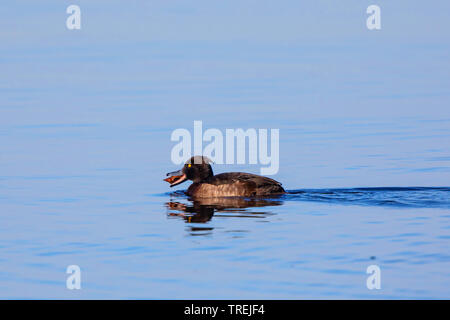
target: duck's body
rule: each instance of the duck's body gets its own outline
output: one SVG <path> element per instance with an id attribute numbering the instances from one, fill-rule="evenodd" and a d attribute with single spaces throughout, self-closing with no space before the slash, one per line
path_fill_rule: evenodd
<path id="1" fill-rule="evenodd" d="M 247 197 L 256 196 L 260 196 L 285 193 L 285 192 L 280 183 L 272 179 L 254 174 L 238 172 L 231 172 L 215 175 L 201 182 L 195 182 L 190 186 L 186 192 L 187 195 L 198 198 L 221 197 L 229 197 L 242 196 Z"/>
<path id="2" fill-rule="evenodd" d="M 213 175 L 212 169 L 206 157 L 192 157 L 179 172 L 171 173 L 177 178 L 168 178 L 165 180 L 171 183 L 171 187 L 181 183 L 189 179 L 194 183 L 187 189 L 186 194 L 191 197 L 196 198 L 231 197 L 241 197 L 264 196 L 286 193 L 280 182 L 266 177 L 248 173 L 238 172 L 232 172 Z"/>

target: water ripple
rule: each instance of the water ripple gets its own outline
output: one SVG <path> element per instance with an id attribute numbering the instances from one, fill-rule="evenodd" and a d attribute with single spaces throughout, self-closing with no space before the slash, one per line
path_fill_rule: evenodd
<path id="1" fill-rule="evenodd" d="M 359 188 L 337 189 L 306 189 L 290 190 L 284 200 L 323 202 L 338 204 L 349 204 L 369 206 L 382 206 L 414 208 L 450 208 L 450 187 L 380 187 L 376 188 Z"/>

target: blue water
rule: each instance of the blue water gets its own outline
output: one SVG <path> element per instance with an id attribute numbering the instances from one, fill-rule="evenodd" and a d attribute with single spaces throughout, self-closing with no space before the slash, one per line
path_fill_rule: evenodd
<path id="1" fill-rule="evenodd" d="M 111 196 L 111 189 L 88 196 L 74 195 L 56 195 L 32 199 L 28 197 L 14 200 L 3 196 L 3 221 L 1 229 L 1 298 L 226 298 L 270 298 L 275 299 L 332 298 L 446 298 L 449 292 L 450 188 L 356 188 L 352 189 L 316 189 L 290 190 L 288 194 L 270 198 L 235 198 L 192 201 L 181 191 L 159 194 L 132 194 L 125 191 L 123 197 Z M 28 179 L 28 183 L 40 182 L 44 185 L 61 185 L 55 192 L 62 193 L 64 181 L 84 185 L 100 178 L 77 176 L 73 177 L 51 177 Z M 82 271 L 82 289 L 77 292 L 65 288 L 65 268 L 72 264 L 78 264 Z M 366 288 L 366 267 L 377 264 L 382 270 L 382 289 L 371 291 Z M 105 186 L 112 183 L 104 174 Z"/>
<path id="2" fill-rule="evenodd" d="M 65 28 L 66 8 L 72 2 L 48 0 L 23 4 L 19 2 L 1 7 L 0 61 L 0 298 L 156 298 L 175 298 L 354 299 L 450 298 L 450 118 L 449 3 L 440 0 L 439 6 L 425 6 L 422 1 L 397 2 L 378 0 L 382 10 L 382 30 L 372 32 L 365 29 L 366 9 L 373 2 L 351 0 L 344 6 L 336 6 L 333 1 L 198 1 L 195 6 L 184 1 L 127 2 L 78 0 L 82 13 L 82 30 L 70 31 Z M 202 120 L 204 129 L 275 128 L 280 130 L 280 171 L 271 177 L 281 182 L 289 194 L 273 198 L 191 201 L 181 191 L 188 187 L 187 182 L 171 190 L 163 180 L 166 173 L 180 168 L 170 160 L 172 130 L 183 127 L 193 132 L 193 120 Z M 66 289 L 66 267 L 74 264 L 81 267 L 81 290 Z M 374 264 L 381 268 L 381 290 L 366 289 L 367 267 Z M 213 165 L 214 172 L 243 171 L 259 174 L 260 165 Z"/>
<path id="3" fill-rule="evenodd" d="M 377 188 L 359 188 L 337 189 L 315 189 L 295 190 L 287 191 L 286 200 L 308 201 L 321 202 L 326 202 L 338 204 L 352 204 L 366 206 L 385 206 L 405 208 L 439 208 L 450 209 L 450 188 L 442 187 L 379 187 Z"/>

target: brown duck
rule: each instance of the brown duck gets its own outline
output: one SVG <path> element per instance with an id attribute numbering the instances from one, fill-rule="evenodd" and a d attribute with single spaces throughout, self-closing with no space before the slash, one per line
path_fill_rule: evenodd
<path id="1" fill-rule="evenodd" d="M 188 180 L 194 181 L 186 191 L 186 195 L 196 198 L 227 197 L 237 197 L 265 196 L 285 193 L 285 191 L 279 182 L 275 180 L 266 177 L 248 173 L 238 172 L 231 172 L 214 175 L 210 164 L 211 162 L 207 157 L 201 156 L 190 157 L 181 170 L 166 174 L 170 177 L 163 179 L 170 183 L 170 188 Z"/>

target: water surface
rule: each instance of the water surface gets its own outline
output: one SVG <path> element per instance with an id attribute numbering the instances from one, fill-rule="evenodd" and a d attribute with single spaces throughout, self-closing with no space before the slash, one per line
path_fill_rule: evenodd
<path id="1" fill-rule="evenodd" d="M 450 124 L 449 3 L 440 1 L 439 6 L 429 6 L 420 1 L 397 2 L 378 0 L 382 10 L 382 30 L 371 32 L 365 27 L 366 9 L 370 3 L 353 0 L 339 7 L 332 1 L 197 1 L 195 5 L 182 1 L 102 1 L 77 1 L 82 11 L 82 30 L 70 31 L 65 28 L 66 6 L 59 1 L 45 0 L 24 5 L 20 1 L 2 7 L 0 41 L 0 298 L 133 298 L 234 299 L 450 298 L 450 191 Z M 172 191 L 163 180 L 165 173 L 180 168 L 171 162 L 171 133 L 179 127 L 192 131 L 194 120 L 202 120 L 204 129 L 270 128 L 280 129 L 280 171 L 271 177 L 280 181 L 290 194 L 268 199 L 229 199 L 225 201 L 193 202 L 179 192 L 187 187 L 186 183 Z M 382 269 L 381 291 L 366 289 L 366 268 L 374 263 Z M 66 289 L 67 266 L 76 264 L 82 270 L 82 290 Z M 214 172 L 239 171 L 259 173 L 260 165 L 214 165 Z"/>

